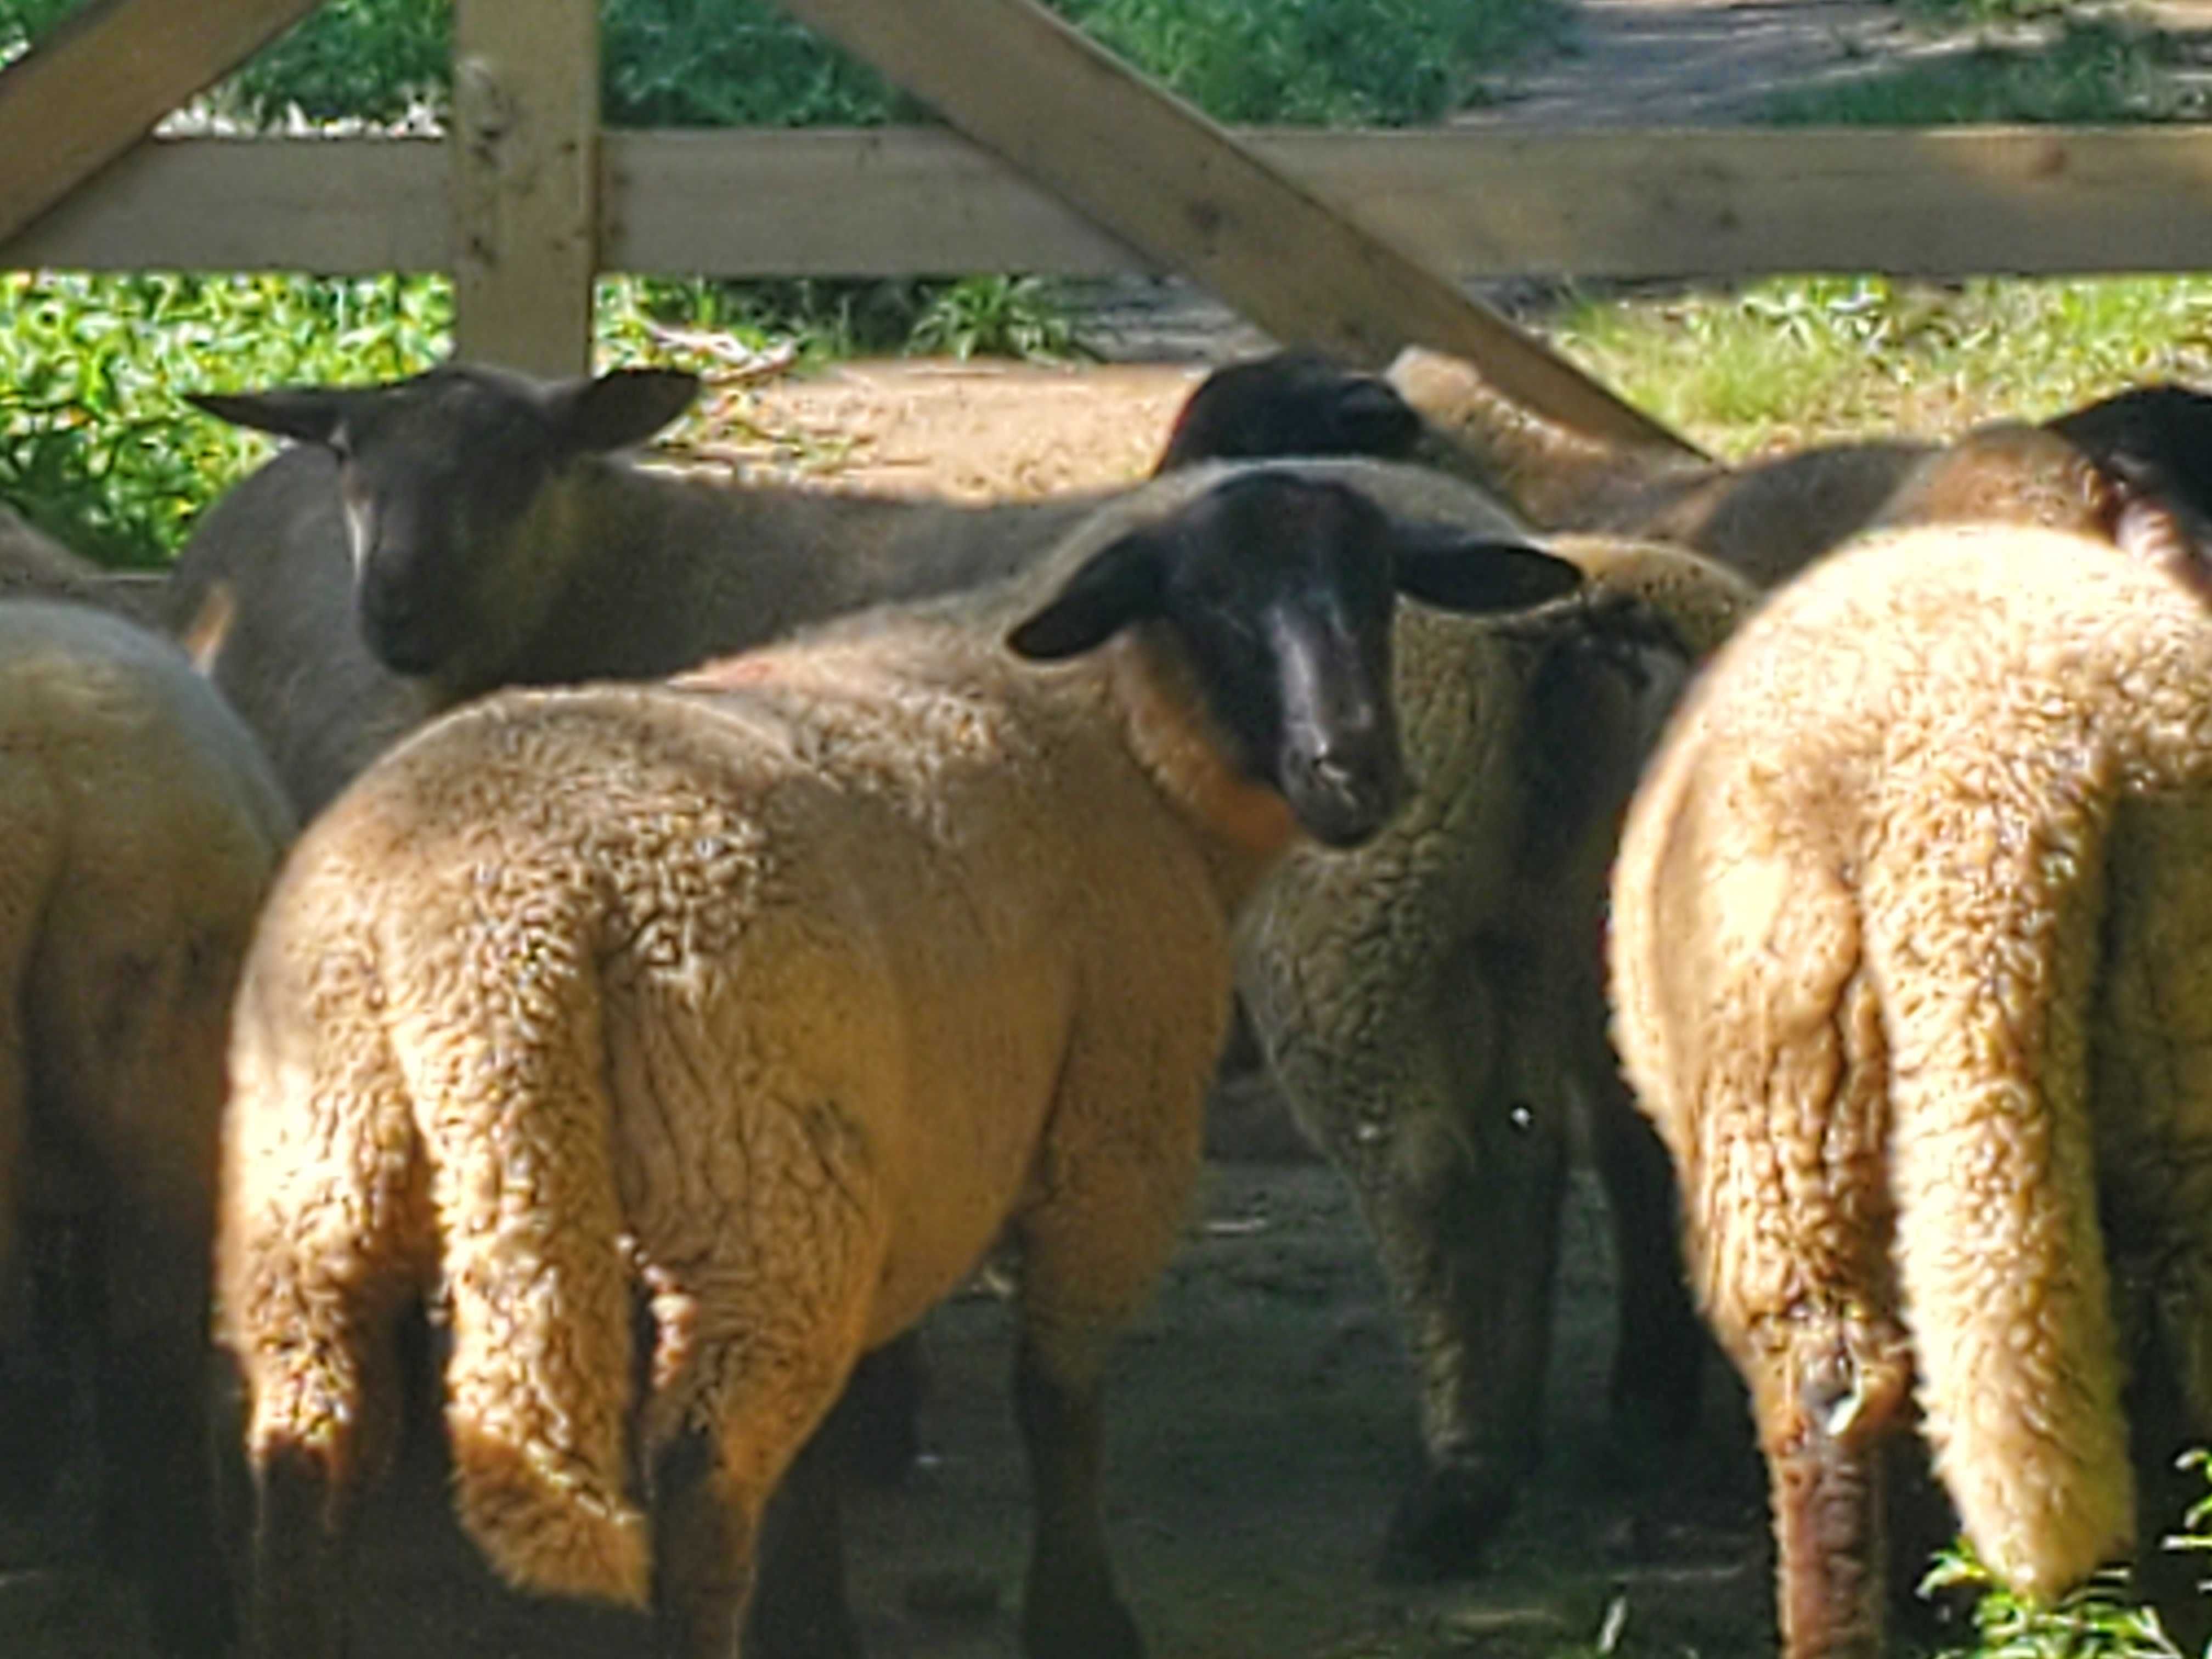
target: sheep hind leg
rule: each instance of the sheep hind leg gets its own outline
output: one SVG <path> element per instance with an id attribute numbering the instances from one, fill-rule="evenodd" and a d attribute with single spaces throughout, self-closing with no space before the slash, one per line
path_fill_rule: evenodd
<path id="1" fill-rule="evenodd" d="M 746 1617 L 743 1650 L 747 1659 L 859 1659 L 863 1650 L 849 1607 L 844 1576 L 840 1488 L 849 1467 L 850 1447 L 840 1442 L 834 1416 L 810 1439 L 770 1499 L 761 1526 L 755 1594 Z"/>
<path id="2" fill-rule="evenodd" d="M 1386 1138 L 1344 1154 L 1419 1374 L 1425 1467 L 1391 1516 L 1378 1571 L 1389 1582 L 1425 1582 L 1473 1575 L 1540 1454 L 1543 1380 L 1548 1364 L 1559 1224 L 1568 1166 L 1568 1126 L 1543 982 L 1527 962 L 1490 962 L 1471 950 L 1440 981 L 1441 1006 L 1453 1013 L 1407 1039 L 1431 1058 L 1390 1104 Z M 1492 1043 L 1468 1042 L 1467 1024 L 1490 1026 Z"/>
<path id="3" fill-rule="evenodd" d="M 1099 1385 L 1111 1337 L 1135 1315 L 1176 1247 L 1200 1171 L 1208 1051 L 1189 1054 L 1188 1097 L 1164 1094 L 1156 1078 L 1180 1074 L 1172 1061 L 1158 1073 L 1133 1070 L 1158 1051 L 1133 1040 L 1120 1047 L 1080 1048 L 1069 1060 L 1043 1158 L 1047 1198 L 1017 1218 L 1012 1231 L 1021 1255 L 1020 1328 L 1014 1367 L 1015 1410 L 1030 1468 L 1034 1506 L 1032 1549 L 1023 1594 L 1022 1643 L 1027 1659 L 1141 1659 L 1145 1644 L 1115 1582 L 1100 1507 L 1103 1416 Z"/>
<path id="4" fill-rule="evenodd" d="M 1778 1549 L 1778 1594 L 1784 1659 L 1876 1659 L 1884 1650 L 1887 1554 L 1884 1487 L 1885 1449 L 1874 1437 L 1834 1437 L 1808 1424 L 1796 1443 L 1769 1450 Z"/>
<path id="5" fill-rule="evenodd" d="M 780 1216 L 794 1251 L 763 1252 L 743 1235 L 722 1235 L 716 1256 L 683 1269 L 647 1268 L 657 1333 L 642 1435 L 648 1448 L 653 1542 L 651 1601 L 660 1659 L 849 1659 L 860 1648 L 845 1595 L 836 1504 L 837 1444 L 822 1431 L 858 1358 L 870 1291 L 881 1270 L 883 1240 L 843 1198 Z M 778 1574 L 776 1588 L 757 1606 L 754 1590 L 766 1571 Z M 825 1189 L 846 1194 L 852 1171 Z"/>
<path id="6" fill-rule="evenodd" d="M 217 1501 L 221 1473 L 210 1435 L 210 1370 L 202 1331 L 208 1292 L 203 1248 L 110 1215 L 102 1230 L 106 1306 L 95 1371 L 103 1550 L 111 1565 L 139 1585 L 162 1650 L 182 1659 L 221 1659 L 235 1632 Z"/>
<path id="7" fill-rule="evenodd" d="M 852 1354 L 827 1343 L 764 1352 L 757 1346 L 701 1356 L 704 1370 L 724 1373 L 710 1398 L 672 1435 L 657 1434 L 651 1474 L 653 1546 L 653 1604 L 658 1654 L 670 1659 L 842 1659 L 859 1652 L 856 1628 L 845 1601 L 842 1558 L 823 1560 L 819 1553 L 841 1548 L 835 1505 L 836 1458 L 823 1447 L 807 1448 L 807 1437 L 830 1410 Z M 764 1605 L 752 1606 L 761 1572 L 791 1568 Z M 760 1650 L 740 1644 L 740 1634 L 760 1638 Z M 772 1493 L 781 1498 L 773 1523 L 769 1518 Z"/>
<path id="8" fill-rule="evenodd" d="M 252 1592 L 247 1605 L 247 1654 L 264 1659 L 341 1659 L 347 1650 L 345 1604 L 352 1535 L 353 1494 L 333 1483 L 327 1462 L 301 1446 L 276 1447 L 257 1461 L 252 1470 L 255 1520 L 249 1553 Z"/>
<path id="9" fill-rule="evenodd" d="M 1613 1248 L 1617 1334 L 1607 1395 L 1613 1440 L 1632 1456 L 1650 1441 L 1680 1442 L 1694 1433 L 1699 1419 L 1701 1388 L 1710 1340 L 1692 1301 L 1680 1249 L 1678 1195 L 1670 1160 L 1654 1128 L 1637 1112 L 1599 1032 L 1591 1034 L 1595 1052 L 1607 1056 L 1606 1074 L 1589 1079 L 1591 1151 L 1607 1199 Z"/>

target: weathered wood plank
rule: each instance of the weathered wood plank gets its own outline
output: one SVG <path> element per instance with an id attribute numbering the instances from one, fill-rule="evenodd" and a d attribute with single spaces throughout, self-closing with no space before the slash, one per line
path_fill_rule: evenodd
<path id="1" fill-rule="evenodd" d="M 2212 129 L 2140 128 L 1571 133 L 1521 135 L 1245 132 L 1249 143 L 1317 192 L 1359 203 L 1367 218 L 1437 269 L 1468 277 L 1536 273 L 1644 278 L 1869 270 L 1905 275 L 2212 270 Z M 605 269 L 733 275 L 893 275 L 1005 269 L 1088 275 L 1159 268 L 965 139 L 938 130 L 886 129 L 864 132 L 607 133 L 602 137 Z M 0 267 L 302 269 L 338 272 L 447 268 L 453 258 L 441 145 L 427 140 L 187 140 L 144 144 L 0 252 Z"/>
<path id="2" fill-rule="evenodd" d="M 592 287 L 598 263 L 598 17 L 593 0 L 455 0 L 454 120 L 449 143 L 453 207 L 456 348 L 459 355 L 549 375 L 582 374 L 590 368 Z"/>
<path id="3" fill-rule="evenodd" d="M 1224 130 L 1133 70 L 1032 0 L 779 0 L 785 9 L 842 44 L 1108 230 L 1203 283 L 1281 340 L 1320 345 L 1349 360 L 1382 366 L 1408 344 L 1425 344 L 1469 357 L 1507 397 L 1588 431 L 1688 448 L 1682 440 L 1458 291 L 1453 284 L 1238 143 Z"/>
<path id="4" fill-rule="evenodd" d="M 2 244 L 143 137 L 157 120 L 230 70 L 316 5 L 312 0 L 94 0 L 0 76 L 0 230 Z"/>
<path id="5" fill-rule="evenodd" d="M 240 270 L 277 268 L 344 274 L 447 269 L 454 246 L 443 144 L 429 140 L 274 140 L 189 137 L 144 143 L 0 250 L 0 264 L 12 268 Z"/>

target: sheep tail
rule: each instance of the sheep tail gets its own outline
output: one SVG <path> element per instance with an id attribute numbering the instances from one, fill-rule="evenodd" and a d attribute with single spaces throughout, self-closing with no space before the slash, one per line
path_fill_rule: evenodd
<path id="1" fill-rule="evenodd" d="M 2131 1545 L 2135 1498 L 2121 1401 L 2123 1371 L 2095 1197 L 2086 1042 L 2103 897 L 2104 812 L 2069 778 L 2032 780 L 2040 803 L 2015 815 L 2014 805 L 1966 802 L 1948 823 L 1940 805 L 1917 826 L 1920 856 L 1888 902 L 1873 903 L 1869 939 L 1893 1038 L 1891 1162 L 1897 1207 L 1897 1259 L 1936 1467 L 1983 1560 L 2016 1591 L 2040 1598 L 2062 1592 Z"/>
<path id="2" fill-rule="evenodd" d="M 481 1004 L 439 1087 L 416 1090 L 420 1118 L 434 1156 L 453 1330 L 446 1407 L 460 1520 L 497 1571 L 522 1589 L 645 1606 L 651 1587 L 649 1525 L 632 1491 L 629 1444 L 635 1369 L 631 1277 L 623 1252 L 623 1211 L 612 1168 L 611 1122 L 599 1000 L 587 963 L 572 940 L 534 929 L 473 978 Z"/>

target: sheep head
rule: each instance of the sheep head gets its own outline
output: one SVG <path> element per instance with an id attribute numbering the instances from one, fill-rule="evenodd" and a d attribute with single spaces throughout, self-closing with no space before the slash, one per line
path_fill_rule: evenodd
<path id="1" fill-rule="evenodd" d="M 1563 596 L 1582 580 L 1577 566 L 1537 549 L 1453 526 L 1400 522 L 1356 489 L 1257 466 L 1232 472 L 1164 517 L 1134 528 L 1087 559 L 1050 600 L 1012 631 L 1011 648 L 1030 659 L 1062 659 L 1093 649 L 1129 625 L 1142 623 L 1187 672 L 1182 678 L 1204 718 L 1200 723 L 1236 772 L 1280 796 L 1306 832 L 1328 846 L 1356 847 L 1383 827 L 1403 795 L 1404 769 L 1391 690 L 1391 619 L 1401 592 L 1458 612 L 1510 611 Z"/>
<path id="2" fill-rule="evenodd" d="M 337 484 L 356 575 L 358 620 L 372 652 L 396 673 L 438 678 L 448 672 L 472 641 L 512 635 L 537 597 L 552 591 L 548 572 L 532 568 L 562 538 L 537 532 L 553 483 L 575 459 L 639 444 L 681 413 L 697 392 L 696 376 L 665 369 L 622 372 L 544 383 L 480 366 L 452 362 L 399 382 L 359 387 L 296 387 L 236 394 L 193 394 L 189 401 L 221 419 L 327 448 L 337 461 Z"/>
<path id="3" fill-rule="evenodd" d="M 1378 376 L 1343 368 L 1314 351 L 1287 350 L 1226 366 L 1206 376 L 1179 412 L 1156 471 L 1163 473 L 1206 459 L 1253 459 L 1291 456 L 1363 456 L 1399 461 L 1413 459 L 1425 430 L 1421 417 L 1389 383 Z"/>

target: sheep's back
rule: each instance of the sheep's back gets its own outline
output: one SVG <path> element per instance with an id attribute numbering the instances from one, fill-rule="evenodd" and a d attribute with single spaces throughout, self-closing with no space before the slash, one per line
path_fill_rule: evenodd
<path id="1" fill-rule="evenodd" d="M 124 1198 L 155 1217 L 204 1228 L 222 1088 L 221 1056 L 228 1001 L 258 906 L 291 829 L 290 813 L 248 732 L 173 648 L 124 622 L 79 606 L 15 601 L 0 605 L 0 775 L 11 824 L 43 818 L 45 878 L 29 912 L 18 908 L 26 890 L 14 879 L 3 924 L 18 934 L 34 927 L 22 990 L 37 1091 L 32 1110 L 52 1150 L 88 1158 L 124 1184 Z"/>
<path id="2" fill-rule="evenodd" d="M 1201 861 L 1144 780 L 1059 675 L 1021 672 L 995 648 L 951 652 L 933 635 L 908 652 L 863 641 L 768 653 L 687 677 L 678 689 L 611 686 L 501 694 L 434 723 L 370 770 L 310 831 L 271 910 L 302 960 L 326 946 L 326 927 L 367 939 L 412 1078 L 469 1079 L 485 1039 L 458 1012 L 536 963 L 586 981 L 608 1050 L 625 1207 L 651 1249 L 681 1257 L 757 1177 L 764 1147 L 799 1148 L 829 1133 L 887 1202 L 898 1245 L 878 1310 L 886 1332 L 917 1315 L 974 1261 L 1024 1185 L 1071 1043 L 1151 1042 L 1150 1024 L 1194 1024 L 1193 1100 L 1225 1013 L 1226 929 Z"/>
<path id="3" fill-rule="evenodd" d="M 1863 911 L 1884 906 L 1899 930 L 1945 938 L 1948 917 L 1905 912 L 1939 901 L 1948 879 L 1966 892 L 2002 848 L 2032 842 L 2072 857 L 2103 799 L 2194 794 L 2212 775 L 2212 624 L 2178 583 L 2104 544 L 2054 532 L 1984 526 L 1886 532 L 1841 551 L 1771 599 L 1721 652 L 1676 714 L 1632 806 L 1613 886 L 1616 1030 L 1628 1073 L 1692 1188 L 1745 1179 L 1742 1146 L 1775 1144 L 1766 1127 L 1706 1121 L 1705 1103 L 1759 1092 L 1715 1086 L 1736 1056 L 1799 1035 L 1830 1057 L 1829 1111 L 1878 1110 L 1855 1091 L 1883 1062 L 1860 933 Z M 1759 1300 L 1788 1301 L 1791 1285 L 1745 1282 L 1802 1267 L 1804 1250 L 1708 1272 Z M 1881 1123 L 1850 1130 L 1850 1144 L 1878 1145 Z"/>

